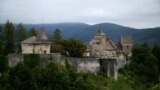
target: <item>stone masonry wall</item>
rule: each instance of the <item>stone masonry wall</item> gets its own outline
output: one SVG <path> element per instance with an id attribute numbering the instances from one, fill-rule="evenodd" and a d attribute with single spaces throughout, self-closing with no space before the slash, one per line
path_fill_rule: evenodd
<path id="1" fill-rule="evenodd" d="M 54 61 L 63 65 L 65 65 L 65 61 L 66 61 L 75 68 L 78 70 L 76 71 L 89 72 L 96 74 L 100 69 L 100 64 L 98 59 L 94 58 L 79 58 L 67 57 L 63 56 L 58 53 L 53 53 L 51 54 L 40 54 L 41 62 L 41 67 L 45 67 L 45 66 L 47 63 L 52 62 Z M 8 55 L 9 63 L 9 67 L 13 67 L 17 65 L 17 63 L 24 60 L 23 56 L 24 58 L 24 55 L 22 54 L 10 54 Z"/>
<path id="2" fill-rule="evenodd" d="M 118 71 L 119 69 L 124 67 L 126 64 L 126 60 L 124 56 L 122 55 L 121 55 L 115 59 L 100 59 L 100 60 L 96 58 L 83 58 L 67 57 L 63 56 L 58 53 L 52 53 L 50 54 L 40 54 L 41 62 L 41 66 L 42 68 L 46 66 L 49 62 L 55 62 L 59 63 L 63 65 L 65 65 L 65 63 L 66 61 L 80 72 L 90 72 L 95 74 L 101 70 L 105 73 L 106 73 L 108 77 L 114 77 L 116 80 L 118 76 Z M 10 54 L 8 55 L 9 63 L 9 67 L 15 67 L 18 62 L 23 61 L 23 56 L 25 55 L 21 54 Z"/>

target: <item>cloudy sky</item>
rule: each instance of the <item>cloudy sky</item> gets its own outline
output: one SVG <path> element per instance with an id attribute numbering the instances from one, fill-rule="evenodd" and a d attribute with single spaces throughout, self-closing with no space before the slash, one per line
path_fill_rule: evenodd
<path id="1" fill-rule="evenodd" d="M 7 19 L 15 23 L 41 23 L 51 23 L 72 22 L 81 22 L 85 23 L 92 24 L 107 22 L 118 24 L 131 27 L 140 28 L 156 27 L 160 27 L 160 0 L 0 0 L 0 23 L 5 23 Z"/>

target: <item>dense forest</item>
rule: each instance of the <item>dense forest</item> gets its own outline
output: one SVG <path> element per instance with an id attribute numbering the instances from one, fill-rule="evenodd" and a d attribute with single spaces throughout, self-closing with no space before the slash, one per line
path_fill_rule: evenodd
<path id="1" fill-rule="evenodd" d="M 118 42 L 119 41 L 121 36 L 131 36 L 134 43 L 141 44 L 146 43 L 150 46 L 154 46 L 154 44 L 160 43 L 160 27 L 150 28 L 139 29 L 128 27 L 123 26 L 121 25 L 110 23 L 100 23 L 92 25 L 87 24 L 83 23 L 72 23 L 66 22 L 68 23 L 54 23 L 46 24 L 48 23 L 40 24 L 23 24 L 23 26 L 25 29 L 27 31 L 31 29 L 33 27 L 37 30 L 39 30 L 42 26 L 44 27 L 46 32 L 47 32 L 50 37 L 54 31 L 55 31 L 57 27 L 61 30 L 61 33 L 64 39 L 73 38 L 79 39 L 80 40 L 87 45 L 91 39 L 92 39 L 96 32 L 99 26 L 102 25 L 103 30 L 114 42 Z M 13 25 L 16 27 L 19 24 L 14 23 Z M 0 24 L 2 26 L 5 24 Z"/>
<path id="2" fill-rule="evenodd" d="M 11 53 L 21 53 L 21 49 L 20 42 L 21 42 L 26 39 L 32 36 L 36 36 L 38 32 L 38 30 L 36 30 L 33 26 L 30 30 L 26 30 L 21 23 L 16 26 L 15 26 L 11 23 L 13 22 L 7 21 L 5 25 L 4 23 L 4 26 L 0 26 L 0 54 L 5 55 L 7 55 Z M 74 57 L 82 57 L 83 53 L 84 52 L 86 47 L 85 46 L 82 41 L 81 41 L 77 39 L 72 38 L 66 39 L 62 39 L 61 32 L 59 28 L 56 28 L 55 30 L 49 39 L 53 42 L 52 43 L 51 52 L 59 52 L 63 54 L 64 55 L 68 55 Z M 73 53 L 76 52 L 78 53 Z"/>
<path id="3" fill-rule="evenodd" d="M 40 67 L 41 60 L 39 55 L 34 54 L 24 55 L 24 62 L 19 62 L 16 66 L 12 68 L 8 67 L 8 60 L 7 55 L 10 53 L 21 53 L 20 42 L 29 37 L 37 34 L 36 29 L 32 28 L 27 32 L 21 23 L 16 28 L 12 23 L 8 21 L 3 27 L 0 27 L 0 90 L 159 90 L 160 88 L 160 45 L 154 45 L 154 47 L 148 47 L 147 44 L 139 45 L 134 45 L 132 52 L 133 54 L 131 58 L 130 64 L 120 70 L 119 71 L 119 75 L 117 81 L 112 78 L 108 78 L 106 74 L 102 72 L 97 73 L 97 75 L 90 73 L 77 72 L 66 60 L 65 67 L 55 62 L 54 61 L 50 63 L 44 68 Z M 57 28 L 50 39 L 52 40 L 52 52 L 59 52 L 64 55 L 68 56 L 77 57 L 83 57 L 83 53 L 85 49 L 85 46 L 82 41 L 75 39 L 69 39 L 63 40 L 61 35 L 61 31 Z M 77 51 L 79 53 L 73 53 Z"/>

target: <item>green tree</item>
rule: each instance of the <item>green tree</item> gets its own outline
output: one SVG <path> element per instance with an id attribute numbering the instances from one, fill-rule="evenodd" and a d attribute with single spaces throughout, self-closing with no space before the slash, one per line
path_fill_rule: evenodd
<path id="1" fill-rule="evenodd" d="M 44 89 L 45 90 L 49 90 L 47 89 L 52 90 L 68 90 L 69 85 L 67 84 L 69 83 L 68 80 L 67 73 L 63 70 L 65 70 L 62 66 L 56 63 L 52 62 L 53 63 L 49 63 L 45 68 L 43 72 L 39 74 L 37 79 L 39 83 L 38 86 L 39 87 Z"/>
<path id="2" fill-rule="evenodd" d="M 51 52 L 55 53 L 59 53 L 64 54 L 65 52 L 63 46 L 60 44 L 52 44 L 51 48 Z"/>
<path id="3" fill-rule="evenodd" d="M 86 73 L 78 72 L 68 63 L 66 61 L 66 67 L 62 65 L 55 62 L 48 63 L 45 68 L 35 67 L 31 69 L 26 66 L 26 64 L 22 62 L 19 62 L 15 67 L 11 68 L 9 68 L 8 72 L 3 73 L 1 77 L 0 78 L 0 90 L 2 89 L 3 90 L 106 90 L 107 88 L 107 78 L 103 76 L 98 74 L 96 76 L 90 73 Z"/>
<path id="4" fill-rule="evenodd" d="M 0 55 L 3 55 L 3 44 L 1 40 L 0 41 Z"/>
<path id="5" fill-rule="evenodd" d="M 18 52 L 21 52 L 21 48 L 20 43 L 22 41 L 26 38 L 26 34 L 25 29 L 21 23 L 17 26 L 17 35 L 18 39 L 18 43 L 17 47 L 18 45 L 17 49 L 18 47 Z"/>
<path id="6" fill-rule="evenodd" d="M 52 43 L 55 44 L 60 44 L 62 40 L 61 32 L 58 27 L 54 32 L 52 36 Z"/>
<path id="7" fill-rule="evenodd" d="M 66 70 L 66 67 L 63 66 L 58 64 L 59 63 L 52 62 L 48 64 L 44 70 L 44 71 L 39 74 L 38 75 L 37 77 L 38 87 L 44 90 L 49 90 L 47 89 L 52 90 L 102 90 L 99 87 L 100 83 L 98 86 L 97 83 L 97 81 L 102 81 L 104 82 L 106 80 L 104 77 L 103 80 L 98 79 L 96 80 L 94 75 L 91 75 L 87 74 L 83 75 L 83 73 L 79 73 L 75 71 L 73 67 L 69 66 Z M 100 87 L 104 87 L 102 86 L 104 85 L 100 86 Z"/>
<path id="8" fill-rule="evenodd" d="M 5 49 L 5 54 L 12 53 L 13 53 L 15 48 L 13 47 L 15 47 L 14 44 L 14 27 L 12 23 L 8 21 L 7 21 L 5 25 L 4 26 L 4 33 L 6 41 L 5 39 L 5 44 L 4 51 Z"/>
<path id="9" fill-rule="evenodd" d="M 32 36 L 36 36 L 37 34 L 36 30 L 33 26 L 29 31 L 29 37 Z"/>
<path id="10" fill-rule="evenodd" d="M 2 73 L 8 70 L 8 60 L 5 56 L 1 55 L 0 56 L 0 72 Z"/>
<path id="11" fill-rule="evenodd" d="M 3 33 L 1 25 L 0 28 L 0 55 L 4 54 L 3 53 L 3 39 L 4 41 L 3 37 Z"/>
<path id="12" fill-rule="evenodd" d="M 25 29 L 22 24 L 21 22 L 17 27 L 17 31 L 18 35 L 17 33 L 18 37 L 18 42 L 19 42 L 23 41 L 26 37 L 26 34 Z"/>
<path id="13" fill-rule="evenodd" d="M 36 84 L 35 86 L 34 76 L 33 78 L 30 70 L 30 69 L 25 66 L 21 61 L 20 63 L 18 63 L 15 67 L 10 69 L 9 74 L 9 84 L 11 85 L 12 89 L 13 90 L 36 90 Z"/>
<path id="14" fill-rule="evenodd" d="M 40 56 L 37 54 L 28 54 L 24 56 L 24 62 L 27 67 L 31 69 L 32 69 L 38 66 L 39 68 L 40 64 Z"/>
<path id="15" fill-rule="evenodd" d="M 155 45 L 152 50 L 152 52 L 156 57 L 156 58 L 160 60 L 160 54 L 159 56 L 160 52 L 160 46 L 159 45 Z"/>
<path id="16" fill-rule="evenodd" d="M 0 77 L 0 90 L 11 90 L 11 86 L 10 86 L 8 78 L 9 76 L 8 72 L 6 72 L 2 73 L 2 75 Z"/>
<path id="17" fill-rule="evenodd" d="M 51 52 L 64 54 L 64 49 L 62 45 L 62 39 L 61 32 L 58 27 L 53 33 L 51 39 L 52 39 Z"/>
<path id="18" fill-rule="evenodd" d="M 129 67 L 132 72 L 133 70 L 134 75 L 138 81 L 144 84 L 148 87 L 150 87 L 158 81 L 158 66 L 156 57 L 151 53 L 150 49 L 147 48 L 143 46 L 137 46 L 133 48 L 133 52 L 132 61 L 130 64 L 130 67 Z"/>
<path id="19" fill-rule="evenodd" d="M 69 40 L 64 40 L 63 45 L 63 46 L 65 50 L 65 52 L 68 52 L 65 54 L 69 54 L 69 56 L 74 57 L 82 57 L 85 50 L 85 45 L 83 44 L 84 43 L 79 40 L 75 39 L 67 39 Z"/>
<path id="20" fill-rule="evenodd" d="M 159 72 L 159 78 L 160 76 L 160 46 L 156 45 L 155 45 L 152 50 L 153 55 L 158 59 Z"/>

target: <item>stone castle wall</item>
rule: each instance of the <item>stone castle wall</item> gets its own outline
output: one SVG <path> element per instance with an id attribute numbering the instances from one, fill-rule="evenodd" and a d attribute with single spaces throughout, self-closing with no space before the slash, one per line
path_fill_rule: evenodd
<path id="1" fill-rule="evenodd" d="M 54 62 L 54 61 L 63 65 L 65 65 L 65 63 L 66 61 L 75 68 L 79 71 L 86 72 L 90 72 L 96 74 L 100 69 L 100 64 L 98 59 L 94 58 L 83 58 L 67 57 L 63 56 L 58 53 L 53 53 L 51 54 L 40 54 L 41 62 L 41 66 L 44 67 L 45 67 L 46 64 L 50 62 Z M 9 67 L 13 67 L 17 65 L 17 63 L 24 60 L 23 56 L 24 58 L 24 55 L 22 54 L 10 54 L 8 55 L 9 63 Z"/>
<path id="2" fill-rule="evenodd" d="M 90 72 L 95 74 L 101 70 L 109 76 L 107 77 L 114 77 L 116 79 L 118 75 L 118 69 L 119 69 L 125 66 L 126 64 L 126 59 L 122 56 L 117 57 L 117 59 L 100 59 L 100 60 L 96 58 L 83 58 L 67 57 L 63 56 L 58 53 L 54 53 L 50 54 L 40 54 L 41 62 L 41 67 L 45 67 L 49 62 L 55 62 L 59 63 L 63 65 L 65 65 L 65 63 L 66 61 L 80 72 Z M 13 67 L 16 66 L 17 63 L 24 60 L 23 57 L 25 55 L 21 54 L 10 54 L 8 55 L 9 63 L 9 67 Z"/>
<path id="3" fill-rule="evenodd" d="M 108 77 L 112 77 L 116 79 L 117 79 L 118 74 L 118 70 L 116 66 L 116 59 L 101 59 L 100 61 L 101 67 L 101 71 L 107 74 Z"/>
<path id="4" fill-rule="evenodd" d="M 93 58 L 77 58 L 69 57 L 61 56 L 60 60 L 57 60 L 57 62 L 63 64 L 64 65 L 66 61 L 71 65 L 77 69 L 77 71 L 84 72 L 90 72 L 96 74 L 98 71 L 99 73 L 100 67 L 99 59 Z"/>
<path id="5" fill-rule="evenodd" d="M 24 60 L 23 56 L 25 55 L 22 54 L 10 54 L 9 53 L 8 58 L 9 67 L 13 67 L 17 65 L 17 63 Z"/>
<path id="6" fill-rule="evenodd" d="M 22 53 L 25 54 L 33 54 L 31 53 L 40 54 L 50 54 L 50 49 L 51 45 L 49 44 L 21 44 L 22 49 Z"/>

